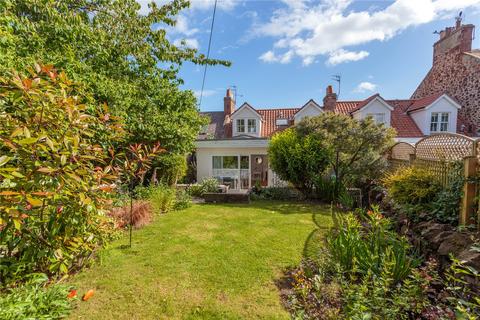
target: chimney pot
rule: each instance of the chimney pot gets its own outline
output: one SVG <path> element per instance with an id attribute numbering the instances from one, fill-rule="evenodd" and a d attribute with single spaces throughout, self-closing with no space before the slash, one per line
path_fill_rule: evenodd
<path id="1" fill-rule="evenodd" d="M 328 85 L 326 90 L 326 94 L 328 95 L 333 93 L 333 87 L 330 85 Z"/>

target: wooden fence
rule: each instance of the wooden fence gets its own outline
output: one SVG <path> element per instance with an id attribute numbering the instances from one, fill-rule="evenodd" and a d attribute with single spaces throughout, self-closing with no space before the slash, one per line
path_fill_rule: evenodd
<path id="1" fill-rule="evenodd" d="M 480 139 L 473 139 L 464 135 L 456 134 L 446 133 L 444 134 L 438 134 L 426 137 L 420 140 L 414 145 L 409 144 L 405 142 L 398 142 L 391 148 L 387 154 L 387 158 L 391 169 L 395 170 L 401 167 L 411 165 L 421 167 L 433 173 L 440 183 L 445 187 L 449 186 L 454 178 L 462 174 L 465 178 L 459 221 L 462 225 L 475 223 L 480 221 L 480 211 L 476 199 L 480 189 L 476 178 L 480 173 Z"/>

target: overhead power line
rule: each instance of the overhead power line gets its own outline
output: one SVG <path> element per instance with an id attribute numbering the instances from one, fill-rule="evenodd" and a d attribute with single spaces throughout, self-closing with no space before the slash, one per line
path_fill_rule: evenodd
<path id="1" fill-rule="evenodd" d="M 216 10 L 217 4 L 217 0 L 215 0 L 212 20 L 210 33 L 209 38 L 207 54 L 206 58 L 209 59 L 211 46 L 213 31 L 214 24 L 215 20 Z M 199 101 L 199 107 L 201 107 L 205 83 L 206 75 L 208 64 L 209 63 L 206 63 L 204 69 L 202 84 Z"/>

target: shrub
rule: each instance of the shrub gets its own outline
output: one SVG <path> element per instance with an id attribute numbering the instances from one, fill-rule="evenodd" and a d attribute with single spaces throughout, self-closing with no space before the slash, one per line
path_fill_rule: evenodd
<path id="1" fill-rule="evenodd" d="M 454 163 L 450 169 L 450 183 L 446 188 L 437 194 L 432 204 L 432 209 L 429 217 L 443 223 L 448 223 L 454 225 L 458 223 L 460 204 L 463 194 L 463 188 L 465 180 L 463 173 L 463 163 L 459 162 L 458 163 Z"/>
<path id="2" fill-rule="evenodd" d="M 390 228 L 390 221 L 382 216 L 376 207 L 367 213 L 362 211 L 341 215 L 335 215 L 335 228 L 327 235 L 327 247 L 321 251 L 321 257 L 313 268 L 305 268 L 305 263 L 298 271 L 293 273 L 293 294 L 289 300 L 295 318 L 312 319 L 418 319 L 426 307 L 431 305 L 428 296 L 430 282 L 435 279 L 429 275 L 435 270 L 433 266 L 427 265 L 421 269 L 416 269 L 418 261 L 409 255 L 410 246 Z"/>
<path id="3" fill-rule="evenodd" d="M 187 190 L 188 194 L 194 197 L 200 197 L 205 193 L 215 193 L 219 191 L 219 184 L 217 179 L 213 178 L 208 178 L 203 180 L 201 184 L 191 185 Z"/>
<path id="4" fill-rule="evenodd" d="M 191 197 L 186 191 L 182 190 L 177 190 L 176 194 L 176 198 L 174 206 L 175 211 L 176 210 L 181 210 L 189 208 L 192 204 L 192 200 Z"/>
<path id="5" fill-rule="evenodd" d="M 310 139 L 323 145 L 323 149 L 316 152 L 322 152 L 328 163 L 325 172 L 332 173 L 335 178 L 334 193 L 336 201 L 342 186 L 352 187 L 371 179 L 381 176 L 386 164 L 383 154 L 394 143 L 393 138 L 395 134 L 394 129 L 386 127 L 382 124 L 377 124 L 371 117 L 361 120 L 354 119 L 349 115 L 327 112 L 315 117 L 307 117 L 295 126 L 299 141 Z M 320 175 L 322 171 L 304 167 L 314 175 Z M 306 150 L 300 157 L 310 157 L 310 151 Z"/>
<path id="6" fill-rule="evenodd" d="M 268 150 L 269 160 L 272 170 L 283 180 L 291 183 L 307 197 L 311 197 L 314 187 L 314 181 L 316 177 L 323 174 L 330 162 L 330 153 L 323 140 L 317 139 L 312 136 L 301 137 L 294 128 L 290 128 L 274 135 L 270 142 Z"/>
<path id="7" fill-rule="evenodd" d="M 297 200 L 301 200 L 304 198 L 302 194 L 295 189 L 290 187 L 264 187 L 266 188 L 258 187 L 254 187 L 251 191 L 251 195 L 253 199 L 264 200 L 290 200 L 294 201 Z"/>
<path id="8" fill-rule="evenodd" d="M 115 208 L 108 213 L 113 218 L 114 218 L 117 223 L 117 227 L 122 228 L 122 229 L 128 227 L 132 221 L 133 227 L 137 229 L 149 224 L 153 221 L 153 212 L 151 204 L 147 201 L 143 200 L 138 200 L 133 202 L 132 207 L 132 212 L 131 214 L 130 202 L 126 203 L 124 206 Z"/>
<path id="9" fill-rule="evenodd" d="M 71 301 L 67 298 L 70 288 L 64 285 L 48 285 L 48 276 L 40 274 L 34 274 L 22 286 L 12 288 L 0 294 L 0 318 L 7 320 L 42 319 L 61 319 L 67 317 L 72 308 Z"/>
<path id="10" fill-rule="evenodd" d="M 73 268 L 78 268 L 92 253 L 94 248 L 108 240 L 106 232 L 110 225 L 103 213 L 108 202 L 107 194 L 114 189 L 117 178 L 111 167 L 104 164 L 107 157 L 107 145 L 100 145 L 98 141 L 115 143 L 120 137 L 119 125 L 101 107 L 85 104 L 91 98 L 82 95 L 82 88 L 70 82 L 63 73 L 58 74 L 51 66 L 36 66 L 29 76 L 15 74 L 9 79 L 0 78 L 0 266 L 0 281 L 4 283 L 19 280 L 23 274 L 39 271 L 50 274 L 66 273 Z"/>
<path id="11" fill-rule="evenodd" d="M 175 198 L 176 196 L 175 189 L 167 186 L 160 185 L 151 188 L 149 194 L 149 201 L 150 201 L 155 213 L 166 213 L 172 209 L 175 203 Z"/>
<path id="12" fill-rule="evenodd" d="M 364 219 L 363 223 L 354 214 L 348 214 L 344 217 L 340 215 L 336 215 L 336 229 L 329 234 L 327 238 L 327 247 L 332 257 L 342 268 L 346 273 L 358 273 L 363 276 L 368 274 L 379 275 L 383 272 L 387 272 L 396 284 L 406 278 L 418 261 L 409 256 L 410 247 L 405 238 L 399 238 L 395 232 L 391 230 L 390 220 L 383 217 L 378 211 L 378 207 L 375 207 L 366 214 L 362 213 Z"/>
<path id="13" fill-rule="evenodd" d="M 153 163 L 154 171 L 153 182 L 170 186 L 174 186 L 178 180 L 185 176 L 187 172 L 187 161 L 185 155 L 179 154 L 164 153 L 158 157 Z"/>
<path id="14" fill-rule="evenodd" d="M 380 274 L 375 274 L 371 273 L 360 279 L 360 282 L 348 281 L 343 281 L 342 286 L 343 296 L 345 304 L 344 308 L 344 312 L 347 319 L 389 319 L 393 320 L 402 319 L 412 319 L 411 315 L 418 315 L 412 318 L 422 318 L 418 316 L 430 303 L 428 297 L 429 279 L 423 275 L 425 273 L 415 268 L 410 275 L 400 284 L 396 284 L 387 266 Z"/>
<path id="15" fill-rule="evenodd" d="M 205 193 L 214 193 L 219 191 L 219 184 L 217 179 L 213 178 L 207 178 L 209 179 L 204 179 L 201 184 L 202 190 L 202 194 Z"/>
<path id="16" fill-rule="evenodd" d="M 412 166 L 410 167 L 402 168 L 384 178 L 383 182 L 387 190 L 388 194 L 396 203 L 403 204 L 417 205 L 418 204 L 427 204 L 433 201 L 442 188 L 435 176 L 427 170 Z"/>

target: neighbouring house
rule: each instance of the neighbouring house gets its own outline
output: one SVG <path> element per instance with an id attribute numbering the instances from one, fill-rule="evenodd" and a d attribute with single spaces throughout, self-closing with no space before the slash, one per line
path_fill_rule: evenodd
<path id="1" fill-rule="evenodd" d="M 458 118 L 459 118 L 457 131 L 470 136 L 476 136 L 480 135 L 480 49 L 472 50 L 472 43 L 474 36 L 475 26 L 471 24 L 463 25 L 460 18 L 457 18 L 455 27 L 448 27 L 439 33 L 440 39 L 433 45 L 433 63 L 430 70 L 412 95 L 411 99 L 420 99 L 431 95 L 445 92 L 461 104 L 463 108 L 459 111 Z"/>
<path id="2" fill-rule="evenodd" d="M 473 135 L 478 126 L 479 88 L 479 70 L 475 76 L 476 80 L 457 80 L 451 87 L 434 84 L 448 82 L 443 78 L 431 74 L 442 74 L 447 71 L 439 67 L 435 63 L 450 64 L 455 62 L 445 62 L 443 55 L 448 55 L 450 51 L 461 52 L 466 56 L 454 61 L 462 65 L 459 78 L 472 72 L 469 68 L 478 68 L 478 51 L 471 51 L 471 41 L 473 26 L 457 24 L 456 28 L 448 28 L 440 34 L 441 38 L 434 46 L 434 66 L 410 99 L 385 99 L 379 94 L 375 94 L 364 100 L 346 101 L 337 100 L 337 96 L 332 87 L 328 85 L 322 106 L 312 98 L 302 106 L 289 108 L 258 108 L 245 102 L 237 108 L 231 89 L 226 90 L 223 111 L 201 113 L 210 118 L 210 123 L 202 129 L 196 142 L 197 182 L 213 176 L 234 190 L 246 190 L 256 185 L 273 186 L 282 183 L 268 165 L 267 149 L 269 140 L 272 135 L 299 122 L 304 118 L 318 115 L 324 112 L 331 112 L 347 114 L 357 119 L 372 117 L 376 122 L 395 129 L 397 133 L 396 140 L 414 143 L 424 137 L 432 134 L 448 132 L 452 133 L 469 131 Z M 460 90 L 462 84 L 472 88 Z M 474 119 L 469 120 L 470 113 Z M 470 56 L 476 61 L 470 61 Z M 452 36 L 455 40 L 449 40 Z M 448 75 L 454 78 L 458 76 Z"/>

